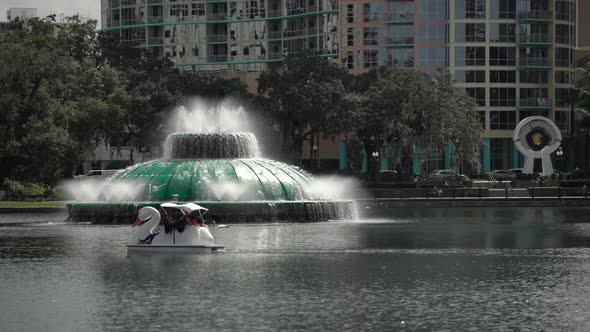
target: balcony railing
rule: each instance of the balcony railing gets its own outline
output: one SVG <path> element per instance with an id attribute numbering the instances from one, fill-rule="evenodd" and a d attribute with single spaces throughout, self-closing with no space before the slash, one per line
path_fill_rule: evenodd
<path id="1" fill-rule="evenodd" d="M 521 11 L 517 14 L 519 19 L 530 20 L 548 20 L 552 19 L 552 12 L 548 10 L 532 10 L 528 11 Z"/>
<path id="2" fill-rule="evenodd" d="M 211 35 L 207 35 L 207 42 L 226 42 L 227 40 L 227 34 L 209 34 Z"/>
<path id="3" fill-rule="evenodd" d="M 518 107 L 539 108 L 548 108 L 552 107 L 552 99 L 543 97 L 539 97 L 541 98 L 523 98 L 519 99 L 518 103 Z"/>
<path id="4" fill-rule="evenodd" d="M 392 13 L 384 15 L 383 16 L 384 21 L 398 21 L 402 22 L 409 21 L 413 21 L 414 19 L 414 13 L 412 12 L 408 12 L 404 13 Z"/>
<path id="5" fill-rule="evenodd" d="M 556 36 L 555 38 L 555 42 L 557 43 L 564 44 L 570 44 L 570 40 L 569 36 Z"/>
<path id="6" fill-rule="evenodd" d="M 227 62 L 228 60 L 228 55 L 210 55 L 208 56 L 207 57 L 207 61 L 210 62 Z"/>
<path id="7" fill-rule="evenodd" d="M 387 38 L 386 37 L 385 44 L 392 45 L 397 45 L 414 44 L 414 37 L 412 36 L 408 36 L 404 37 L 393 37 Z"/>
<path id="8" fill-rule="evenodd" d="M 148 17 L 148 23 L 162 23 L 163 21 L 163 16 L 151 16 L 153 17 Z"/>
<path id="9" fill-rule="evenodd" d="M 137 4 L 137 0 L 121 0 L 120 2 L 122 6 L 129 5 L 135 5 Z"/>
<path id="10" fill-rule="evenodd" d="M 300 30 L 288 30 L 283 32 L 283 36 L 286 37 L 292 37 L 305 35 L 306 31 L 307 30 L 302 29 Z"/>
<path id="11" fill-rule="evenodd" d="M 551 66 L 551 61 L 549 58 L 545 57 L 529 57 L 525 58 L 520 58 L 518 61 L 519 66 Z"/>
<path id="12" fill-rule="evenodd" d="M 227 20 L 227 13 L 207 13 L 206 16 L 207 20 Z"/>
<path id="13" fill-rule="evenodd" d="M 267 17 L 276 17 L 283 16 L 283 11 L 281 10 L 269 10 L 267 13 Z"/>
<path id="14" fill-rule="evenodd" d="M 268 59 L 273 60 L 281 59 L 283 58 L 283 54 L 280 52 L 269 52 L 268 55 Z"/>
<path id="15" fill-rule="evenodd" d="M 159 4 L 163 3 L 163 0 L 148 0 L 148 4 Z"/>
<path id="16" fill-rule="evenodd" d="M 548 34 L 533 34 L 529 35 L 520 35 L 518 40 L 522 43 L 551 43 L 552 41 L 552 36 Z"/>

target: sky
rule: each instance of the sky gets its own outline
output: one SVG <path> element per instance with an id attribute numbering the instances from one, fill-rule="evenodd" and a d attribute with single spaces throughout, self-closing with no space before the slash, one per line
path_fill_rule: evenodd
<path id="1" fill-rule="evenodd" d="M 7 10 L 10 8 L 37 8 L 37 15 L 43 17 L 52 14 L 63 14 L 66 16 L 71 16 L 78 13 L 83 17 L 88 17 L 97 20 L 100 26 L 100 12 L 101 0 L 0 0 L 0 21 L 4 21 L 7 20 Z"/>

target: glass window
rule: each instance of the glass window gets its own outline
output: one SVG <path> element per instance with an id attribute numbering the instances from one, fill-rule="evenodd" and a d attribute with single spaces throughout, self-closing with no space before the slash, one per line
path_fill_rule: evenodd
<path id="1" fill-rule="evenodd" d="M 347 4 L 346 19 L 348 24 L 349 23 L 354 23 L 354 4 Z"/>
<path id="2" fill-rule="evenodd" d="M 491 11 L 490 15 L 492 19 L 512 19 L 516 18 L 516 0 L 494 0 L 490 1 Z"/>
<path id="3" fill-rule="evenodd" d="M 447 12 L 448 2 L 447 0 L 419 0 L 419 18 L 422 20 L 444 20 L 448 18 Z"/>
<path id="4" fill-rule="evenodd" d="M 460 70 L 455 72 L 455 78 L 457 82 L 468 83 L 485 83 L 485 71 L 475 71 L 471 70 L 465 71 Z"/>
<path id="5" fill-rule="evenodd" d="M 360 65 L 360 51 L 351 51 L 347 52 L 347 55 L 345 61 L 343 62 L 345 67 L 348 69 L 357 69 L 361 68 Z"/>
<path id="6" fill-rule="evenodd" d="M 375 2 L 373 3 L 369 3 L 363 4 L 363 16 L 364 22 L 374 21 L 378 21 L 382 20 L 383 16 L 383 14 L 385 11 L 385 4 L 382 2 Z"/>
<path id="7" fill-rule="evenodd" d="M 485 47 L 456 47 L 455 56 L 456 57 L 455 62 L 456 66 L 485 66 Z"/>
<path id="8" fill-rule="evenodd" d="M 456 13 L 455 11 L 456 18 L 486 18 L 486 0 L 455 0 L 456 9 Z"/>
<path id="9" fill-rule="evenodd" d="M 444 67 L 448 65 L 448 57 L 446 48 L 419 48 L 418 51 L 418 65 L 422 67 Z"/>
<path id="10" fill-rule="evenodd" d="M 364 27 L 363 32 L 363 44 L 366 45 L 377 45 L 378 43 L 378 27 L 374 26 L 372 27 Z"/>
<path id="11" fill-rule="evenodd" d="M 570 49 L 566 48 L 555 48 L 555 63 L 556 67 L 570 67 L 573 63 L 573 53 Z"/>
<path id="12" fill-rule="evenodd" d="M 486 89 L 483 87 L 471 87 L 465 89 L 467 93 L 468 94 L 473 98 L 475 99 L 477 104 L 480 106 L 485 106 L 486 104 Z"/>
<path id="13" fill-rule="evenodd" d="M 558 127 L 560 129 L 565 132 L 569 132 L 570 128 L 570 112 L 566 111 L 555 111 L 555 123 Z"/>
<path id="14" fill-rule="evenodd" d="M 556 24 L 555 27 L 555 42 L 557 43 L 566 44 L 570 44 L 570 25 Z"/>
<path id="15" fill-rule="evenodd" d="M 406 20 L 413 20 L 414 16 L 414 1 L 394 1 L 389 3 L 390 10 L 389 8 L 390 15 L 389 19 L 394 21 L 399 20 L 401 21 Z"/>
<path id="16" fill-rule="evenodd" d="M 494 23 L 490 23 L 490 42 L 516 42 L 516 24 Z"/>
<path id="17" fill-rule="evenodd" d="M 448 25 L 444 24 L 420 24 L 418 31 L 418 43 L 448 43 Z"/>
<path id="18" fill-rule="evenodd" d="M 389 37 L 385 44 L 414 44 L 414 27 L 411 25 L 404 25 L 402 26 L 394 26 L 389 28 Z"/>
<path id="19" fill-rule="evenodd" d="M 527 83 L 544 84 L 548 83 L 549 73 L 548 71 L 542 70 L 520 70 L 519 73 L 520 83 Z"/>
<path id="20" fill-rule="evenodd" d="M 516 65 L 516 48 L 510 47 L 490 47 L 490 53 L 489 66 L 512 66 Z"/>
<path id="21" fill-rule="evenodd" d="M 485 23 L 457 23 L 455 26 L 455 42 L 485 42 L 485 38 L 486 34 L 485 29 L 486 28 Z"/>
<path id="22" fill-rule="evenodd" d="M 556 71 L 555 74 L 555 83 L 560 84 L 569 84 L 570 82 L 570 72 L 564 71 Z"/>
<path id="23" fill-rule="evenodd" d="M 364 66 L 362 66 L 366 69 L 376 68 L 378 65 L 378 51 L 376 50 L 365 50 L 364 52 L 363 50 L 364 60 Z"/>
<path id="24" fill-rule="evenodd" d="M 490 88 L 490 106 L 516 106 L 516 88 Z"/>
<path id="25" fill-rule="evenodd" d="M 556 88 L 555 91 L 555 106 L 561 107 L 565 107 L 569 106 L 569 101 L 570 97 L 569 92 L 570 94 L 570 89 L 565 88 Z"/>
<path id="26" fill-rule="evenodd" d="M 568 0 L 558 0 L 555 5 L 556 9 L 556 18 L 559 20 L 565 20 L 573 22 L 575 21 L 575 2 Z M 583 0 L 577 0 L 580 1 L 585 1 Z"/>
<path id="27" fill-rule="evenodd" d="M 414 48 L 396 48 L 391 50 L 391 63 L 392 67 L 401 68 L 410 68 L 414 67 Z"/>
<path id="28" fill-rule="evenodd" d="M 490 129 L 501 130 L 513 130 L 516 126 L 516 111 L 512 110 L 494 110 L 490 112 Z"/>
<path id="29" fill-rule="evenodd" d="M 515 83 L 516 81 L 516 73 L 515 71 L 495 70 L 494 71 L 490 71 L 490 83 Z"/>

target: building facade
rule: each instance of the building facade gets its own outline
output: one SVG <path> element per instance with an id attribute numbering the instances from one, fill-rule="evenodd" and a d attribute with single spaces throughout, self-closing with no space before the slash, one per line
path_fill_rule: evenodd
<path id="1" fill-rule="evenodd" d="M 102 0 L 102 21 L 103 31 L 114 31 L 120 34 L 121 40 L 127 43 L 150 49 L 155 55 L 172 58 L 177 66 L 191 69 L 195 71 L 224 74 L 239 74 L 262 71 L 268 63 L 280 61 L 287 55 L 305 50 L 312 50 L 328 57 L 337 57 L 338 48 L 337 39 L 338 9 L 336 1 L 320 0 L 276 0 L 234 1 L 220 0 L 198 1 L 148 0 Z"/>
<path id="2" fill-rule="evenodd" d="M 199 71 L 226 74 L 239 74 L 263 70 L 271 62 L 280 61 L 288 54 L 310 49 L 318 52 L 323 56 L 332 57 L 352 73 L 360 73 L 382 66 L 421 71 L 430 73 L 442 69 L 450 71 L 456 77 L 457 85 L 476 99 L 484 138 L 480 172 L 521 167 L 522 158 L 511 142 L 512 131 L 521 119 L 534 115 L 546 116 L 553 120 L 566 135 L 570 129 L 569 93 L 574 81 L 574 57 L 576 42 L 576 0 L 278 0 L 236 1 L 226 0 L 102 0 L 102 30 L 117 32 L 124 42 L 150 49 L 154 54 L 172 58 L 177 66 Z M 449 145 L 444 151 L 415 148 L 414 172 L 428 172 L 436 169 L 458 167 L 452 163 L 453 146 Z M 338 146 L 321 151 L 340 151 L 332 158 L 340 161 L 340 167 L 347 166 L 341 142 Z"/>

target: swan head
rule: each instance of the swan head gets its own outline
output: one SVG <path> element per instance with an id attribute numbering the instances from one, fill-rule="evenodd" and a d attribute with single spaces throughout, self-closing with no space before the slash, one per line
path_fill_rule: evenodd
<path id="1" fill-rule="evenodd" d="M 139 210 L 138 213 L 138 217 L 133 226 L 134 227 L 142 225 L 151 220 L 157 216 L 159 217 L 159 213 L 157 209 L 147 206 L 149 207 L 144 207 Z"/>

